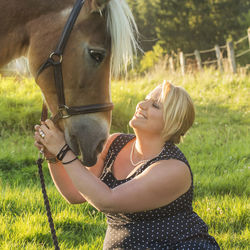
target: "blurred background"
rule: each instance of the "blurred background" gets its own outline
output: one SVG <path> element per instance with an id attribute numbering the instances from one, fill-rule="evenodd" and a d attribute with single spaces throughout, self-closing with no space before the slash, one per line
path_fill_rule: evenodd
<path id="1" fill-rule="evenodd" d="M 139 41 L 144 52 L 138 51 L 133 68 L 129 69 L 128 74 L 113 80 L 111 88 L 112 100 L 115 105 L 113 112 L 111 133 L 117 132 L 132 133 L 128 123 L 135 111 L 136 104 L 165 79 L 185 88 L 193 99 L 196 110 L 196 121 L 183 141 L 179 146 L 189 160 L 194 176 L 194 210 L 208 225 L 210 234 L 215 237 L 222 249 L 249 249 L 250 143 L 250 0 L 128 0 L 134 14 L 140 33 Z M 53 249 L 53 243 L 51 238 L 41 192 L 38 174 L 35 164 L 38 150 L 33 146 L 34 125 L 39 123 L 42 103 L 41 92 L 29 72 L 27 59 L 23 57 L 11 62 L 0 70 L 0 246 L 0 250 L 25 249 L 30 250 Z M 64 201 L 53 184 L 45 162 L 44 171 L 46 185 L 61 249 L 69 250 L 94 249 L 102 249 L 106 226 L 105 216 L 87 204 L 73 206 Z"/>

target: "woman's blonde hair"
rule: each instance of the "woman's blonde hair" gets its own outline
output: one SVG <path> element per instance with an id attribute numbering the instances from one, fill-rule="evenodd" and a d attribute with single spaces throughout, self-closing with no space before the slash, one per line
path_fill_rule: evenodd
<path id="1" fill-rule="evenodd" d="M 164 81 L 162 88 L 161 101 L 163 104 L 163 111 L 164 127 L 162 133 L 163 139 L 166 141 L 170 141 L 176 144 L 180 143 L 181 139 L 192 125 L 194 121 L 195 117 L 195 111 L 193 102 L 191 98 L 184 88 L 178 86 L 174 86 L 174 85 L 168 82 Z"/>

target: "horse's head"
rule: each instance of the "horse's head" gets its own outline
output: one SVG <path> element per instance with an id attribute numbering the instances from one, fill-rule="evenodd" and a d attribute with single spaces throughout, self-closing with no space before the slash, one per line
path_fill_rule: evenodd
<path id="1" fill-rule="evenodd" d="M 131 16 L 124 2 L 121 6 L 119 0 L 99 0 L 87 0 L 75 24 L 64 51 L 62 65 L 64 88 L 65 102 L 68 107 L 75 106 L 81 106 L 95 104 L 110 103 L 110 73 L 111 64 L 117 63 L 116 68 L 120 68 L 121 60 L 127 61 L 130 57 L 135 43 L 131 30 Z M 64 130 L 67 142 L 76 154 L 82 153 L 84 164 L 91 166 L 95 164 L 98 153 L 100 153 L 107 138 L 110 126 L 111 116 L 111 111 L 77 115 L 60 120 L 58 124 L 61 129 Z M 35 25 L 30 25 L 33 34 L 30 41 L 29 58 L 31 71 L 35 75 L 42 62 L 46 61 L 49 54 L 55 49 L 68 16 L 71 8 L 67 8 L 57 13 L 50 13 L 46 16 L 40 17 L 36 20 Z M 53 115 L 57 113 L 58 109 L 58 100 L 55 87 L 53 69 L 49 67 L 39 75 L 38 83 L 42 91 L 46 101 Z M 124 27 L 117 27 L 117 20 L 120 26 L 123 20 L 128 22 Z M 129 41 L 129 45 L 124 46 L 120 41 L 122 38 L 124 43 Z M 118 49 L 122 50 L 117 54 Z M 126 39 L 121 36 L 125 35 Z"/>

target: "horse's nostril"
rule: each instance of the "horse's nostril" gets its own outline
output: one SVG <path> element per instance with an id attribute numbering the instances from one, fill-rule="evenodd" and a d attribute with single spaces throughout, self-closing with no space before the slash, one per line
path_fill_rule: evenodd
<path id="1" fill-rule="evenodd" d="M 105 141 L 106 140 L 101 140 L 96 149 L 96 152 L 99 153 L 102 151 Z"/>

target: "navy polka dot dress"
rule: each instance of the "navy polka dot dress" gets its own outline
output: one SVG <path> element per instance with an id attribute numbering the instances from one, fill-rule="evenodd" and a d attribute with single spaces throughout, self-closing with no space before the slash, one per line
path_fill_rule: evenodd
<path id="1" fill-rule="evenodd" d="M 104 250 L 111 249 L 152 249 L 150 250 L 166 249 L 220 249 L 214 238 L 208 234 L 208 229 L 206 225 L 203 221 L 192 209 L 193 188 L 193 179 L 190 189 L 184 194 L 168 205 L 152 210 L 142 212 L 130 213 L 106 213 L 108 225 L 103 248 Z M 188 163 L 184 155 L 174 144 L 167 142 L 162 151 L 158 156 L 144 164 L 131 176 L 123 180 L 117 180 L 112 173 L 111 169 L 114 161 L 117 155 L 126 144 L 136 136 L 134 135 L 121 134 L 112 142 L 105 160 L 105 166 L 101 178 L 102 181 L 107 184 L 111 189 L 132 179 L 142 172 L 154 162 L 165 159 L 177 159 L 184 162 L 190 168 Z"/>

